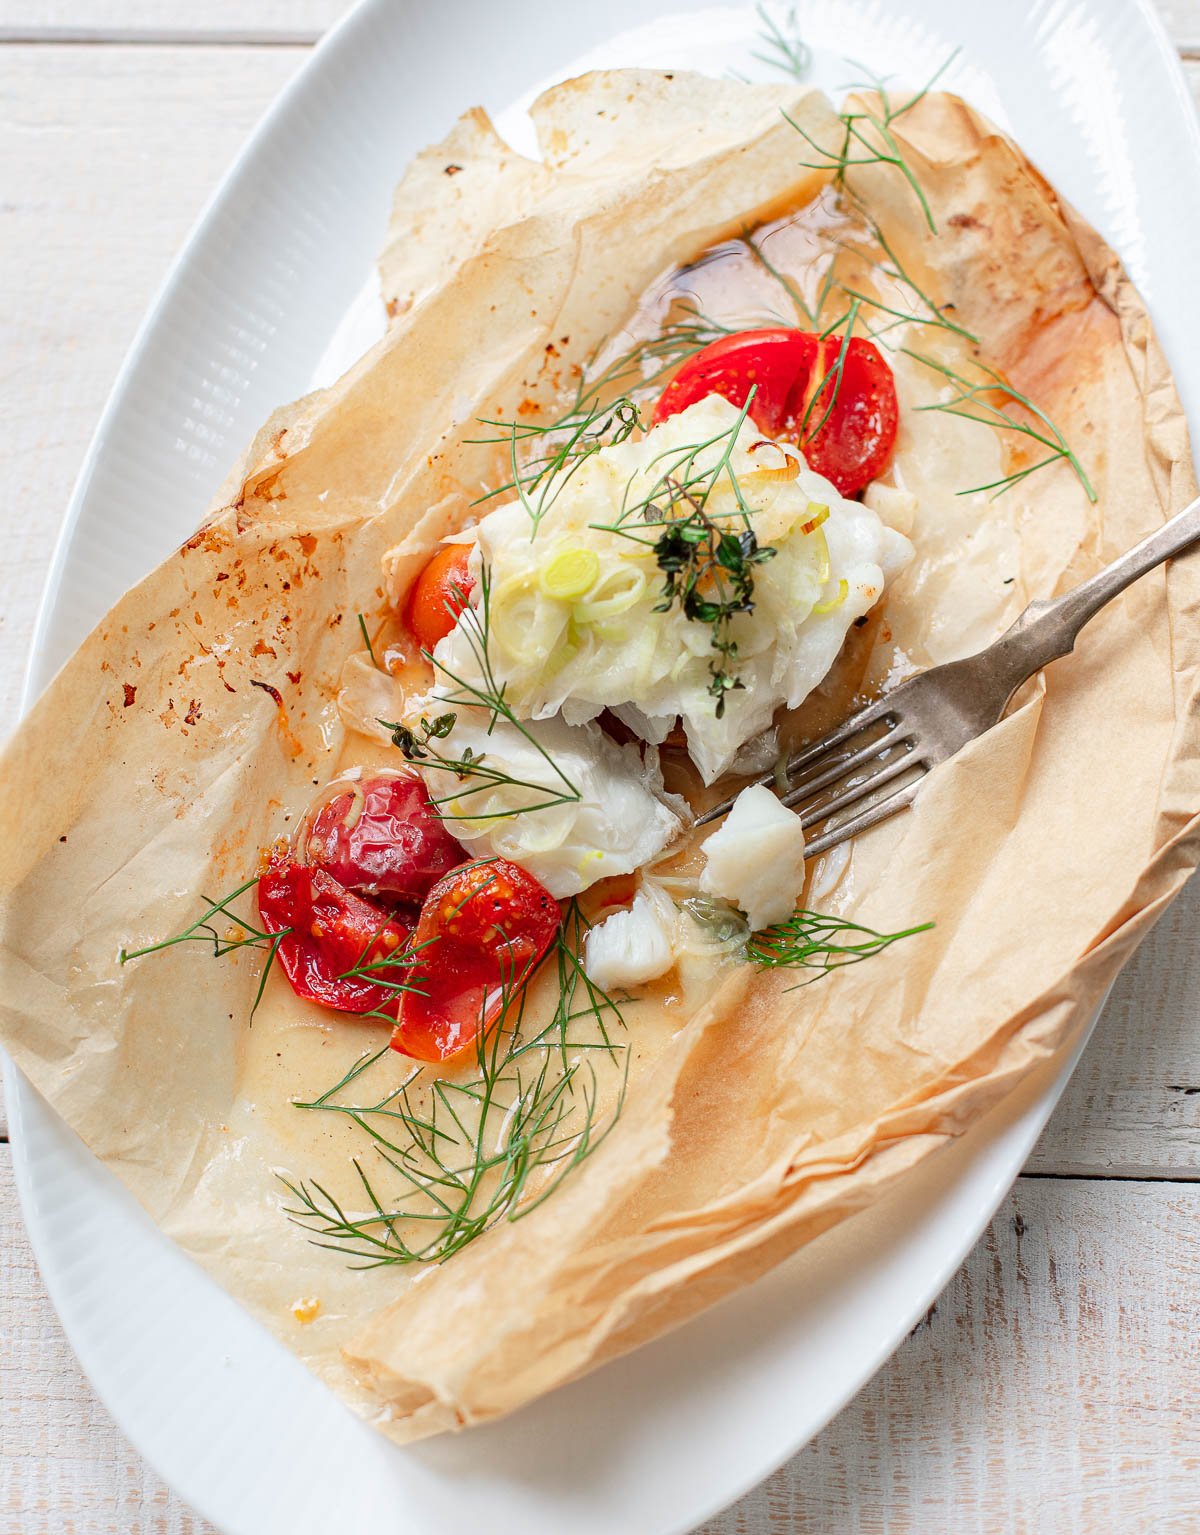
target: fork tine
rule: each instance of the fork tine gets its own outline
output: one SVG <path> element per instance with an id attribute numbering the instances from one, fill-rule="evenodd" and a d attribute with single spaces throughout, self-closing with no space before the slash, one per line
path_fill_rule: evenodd
<path id="1" fill-rule="evenodd" d="M 835 847 L 906 808 L 913 802 L 922 780 L 918 780 L 906 787 L 895 791 L 848 820 L 806 844 L 804 854 L 806 860 L 817 856 Z"/>
<path id="2" fill-rule="evenodd" d="M 790 758 L 785 766 L 788 778 L 804 767 L 818 768 L 817 776 L 808 778 L 788 790 L 789 794 L 806 795 L 843 776 L 859 762 L 867 760 L 893 742 L 893 734 L 901 721 L 885 697 L 858 711 L 835 729 Z M 823 759 L 863 729 L 890 716 L 889 727 L 884 735 L 826 768 Z M 731 810 L 736 796 L 730 796 L 696 818 L 694 825 L 704 825 L 721 818 Z M 772 788 L 775 784 L 774 774 L 765 774 L 750 782 Z M 792 799 L 784 798 L 784 804 L 792 804 Z"/>
<path id="3" fill-rule="evenodd" d="M 895 716 L 894 695 L 886 695 L 852 714 L 839 726 L 791 757 L 786 765 L 789 776 L 801 770 L 866 727 L 890 716 Z"/>
<path id="4" fill-rule="evenodd" d="M 896 761 L 886 764 L 877 772 L 864 776 L 860 781 L 849 786 L 826 803 L 811 807 L 801 812 L 801 824 L 805 830 L 840 813 L 907 772 L 920 766 L 923 775 L 925 769 L 922 759 L 915 755 L 914 748 L 910 747 Z M 804 791 L 796 791 L 795 798 L 785 795 L 781 801 L 794 807 L 804 796 Z"/>
<path id="5" fill-rule="evenodd" d="M 803 799 L 816 794 L 884 752 L 908 746 L 911 751 L 916 739 L 909 733 L 898 734 L 898 726 L 891 724 L 886 732 L 850 754 L 839 758 L 828 767 L 821 767 L 822 758 L 817 758 L 812 765 L 821 769 L 816 774 L 790 786 L 780 797 L 782 803 L 791 807 Z"/>

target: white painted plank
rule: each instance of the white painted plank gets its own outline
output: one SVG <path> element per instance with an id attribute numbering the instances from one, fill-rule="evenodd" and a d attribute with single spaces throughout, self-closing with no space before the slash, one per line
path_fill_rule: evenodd
<path id="1" fill-rule="evenodd" d="M 706 1526 L 705 1535 L 963 1535 L 969 1532 L 1081 1535 L 1113 1530 L 1184 1532 L 1200 1527 L 1200 1421 L 1194 1411 L 1200 1335 L 1193 1324 L 1200 1282 L 1200 1189 L 1190 1185 L 1023 1179 L 931 1315 L 881 1373 L 823 1434 L 735 1508 Z M 0 1529 L 94 1535 L 212 1535 L 209 1529 L 145 1468 L 90 1393 L 48 1303 L 16 1212 L 7 1147 L 0 1150 L 0 1455 Z"/>
<path id="2" fill-rule="evenodd" d="M 1155 7 L 1159 12 L 1175 45 L 1185 56 L 1200 57 L 1200 0 L 1154 0 Z"/>
<path id="3" fill-rule="evenodd" d="M 1028 1164 L 1028 1170 L 1040 1172 L 1200 1178 L 1200 924 L 1200 880 L 1193 879 L 1170 908 L 1119 977 L 1088 1048 Z"/>
<path id="4" fill-rule="evenodd" d="M 141 1461 L 94 1397 L 64 1337 L 37 1270 L 20 1217 L 13 1185 L 9 1147 L 0 1147 L 0 1387 L 0 1529 L 12 1535 L 153 1535 L 207 1535 L 212 1528 L 192 1514 Z"/>
<path id="5" fill-rule="evenodd" d="M 207 0 L 203 7 L 184 7 L 176 0 L 0 0 L 0 38 L 27 40 L 73 38 L 185 40 L 218 36 L 224 39 L 314 40 L 349 8 L 348 0 Z M 1181 49 L 1200 52 L 1200 4 L 1195 0 L 1155 0 L 1173 39 Z"/>
<path id="6" fill-rule="evenodd" d="M 815 1441 L 723 1517 L 706 1526 L 705 1535 L 1072 1535 L 1126 1531 L 1181 1535 L 1200 1529 L 1200 1420 L 1195 1411 L 1200 1335 L 1194 1324 L 1200 1280 L 1200 1190 L 1192 1185 L 1022 1180 L 928 1319 L 866 1389 Z"/>
<path id="7" fill-rule="evenodd" d="M 0 40 L 37 41 L 41 40 L 176 41 L 205 40 L 299 42 L 312 43 L 350 8 L 350 0 L 204 0 L 203 5 L 184 5 L 178 0 L 0 0 Z"/>

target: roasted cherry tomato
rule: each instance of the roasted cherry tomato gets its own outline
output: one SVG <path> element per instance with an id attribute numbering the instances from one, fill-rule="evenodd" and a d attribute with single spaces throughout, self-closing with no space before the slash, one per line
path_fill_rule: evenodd
<path id="1" fill-rule="evenodd" d="M 844 342 L 840 336 L 825 337 L 793 329 L 763 329 L 722 337 L 685 362 L 660 396 L 653 415 L 655 425 L 714 392 L 741 408 L 755 387 L 749 414 L 767 435 L 796 440 L 810 467 L 830 480 L 843 495 L 854 495 L 882 470 L 892 453 L 898 424 L 898 408 L 892 371 L 874 344 L 855 337 L 846 344 L 840 370 L 836 367 Z"/>
<path id="2" fill-rule="evenodd" d="M 412 942 L 414 954 L 413 989 L 404 994 L 391 1044 L 399 1052 L 424 1061 L 445 1061 L 472 1047 L 500 1015 L 506 995 L 524 983 L 552 940 L 561 920 L 558 904 L 536 878 L 503 857 L 463 865 L 438 882 L 426 897 Z"/>
<path id="3" fill-rule="evenodd" d="M 761 429 L 774 437 L 794 428 L 797 406 L 802 417 L 805 393 L 818 359 L 819 341 L 815 335 L 795 329 L 774 328 L 742 332 L 720 338 L 689 358 L 666 386 L 655 407 L 652 420 L 655 425 L 715 392 L 741 408 L 753 386 L 756 394 L 751 409 L 752 418 Z"/>
<path id="4" fill-rule="evenodd" d="M 407 978 L 407 967 L 395 961 L 408 951 L 412 926 L 375 902 L 351 892 L 325 870 L 298 863 L 287 854 L 275 855 L 258 884 L 258 904 L 263 927 L 274 934 L 289 930 L 278 946 L 278 958 L 296 994 L 331 1008 L 352 1013 L 380 1012 L 395 1017 L 400 991 L 395 988 Z"/>
<path id="5" fill-rule="evenodd" d="M 852 338 L 846 347 L 839 384 L 835 372 L 842 341 L 832 336 L 823 342 L 822 378 L 833 375 L 830 382 L 815 398 L 809 426 L 821 423 L 832 396 L 833 406 L 822 426 L 799 441 L 809 467 L 829 479 L 844 496 L 858 493 L 886 467 L 894 447 L 899 417 L 892 369 L 874 344 L 860 338 Z"/>
<path id="6" fill-rule="evenodd" d="M 406 611 L 406 624 L 422 649 L 432 651 L 440 640 L 452 630 L 470 595 L 474 583 L 468 571 L 470 545 L 452 544 L 440 548 L 420 572 L 409 594 Z"/>
<path id="7" fill-rule="evenodd" d="M 412 774 L 392 774 L 350 783 L 326 803 L 313 818 L 301 854 L 307 863 L 323 869 L 348 889 L 399 901 L 420 902 L 433 884 L 467 856 L 436 813 L 424 782 Z"/>

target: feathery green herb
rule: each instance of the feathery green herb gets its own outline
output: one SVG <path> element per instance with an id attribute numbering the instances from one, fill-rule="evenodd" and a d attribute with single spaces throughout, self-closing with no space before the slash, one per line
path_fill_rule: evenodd
<path id="1" fill-rule="evenodd" d="M 844 378 L 845 361 L 860 307 L 858 299 L 852 299 L 848 311 L 820 334 L 822 340 L 828 339 L 840 327 L 845 326 L 837 355 L 833 363 L 822 376 L 805 408 L 799 427 L 798 435 L 802 447 L 818 435 L 827 424 L 838 399 Z M 815 427 L 810 427 L 811 418 L 818 404 L 825 401 L 821 417 Z"/>
<path id="2" fill-rule="evenodd" d="M 374 947 L 393 916 L 389 914 L 383 918 L 377 931 L 363 947 L 353 965 L 339 975 L 337 979 L 370 982 L 390 995 L 387 1004 L 371 1008 L 354 1015 L 357 1020 L 366 1021 L 372 1019 L 391 1027 L 396 1023 L 396 1008 L 404 994 L 427 995 L 425 977 L 419 966 L 421 954 L 434 940 L 426 940 L 419 944 L 408 943 L 402 947 L 379 954 Z"/>
<path id="3" fill-rule="evenodd" d="M 575 399 L 564 417 L 544 430 L 561 430 L 563 424 L 618 392 L 624 395 L 651 388 L 669 372 L 713 342 L 744 327 L 725 325 L 706 315 L 687 298 L 676 301 L 677 317 L 668 321 L 656 335 L 639 339 L 597 372 L 599 349 L 581 374 Z M 682 270 L 686 273 L 724 258 L 733 251 L 722 245 Z"/>
<path id="4" fill-rule="evenodd" d="M 481 424 L 507 428 L 511 478 L 506 484 L 477 499 L 477 504 L 508 490 L 514 490 L 531 523 L 530 539 L 535 538 L 541 523 L 581 465 L 604 448 L 626 440 L 643 425 L 636 404 L 624 397 L 607 406 L 594 401 L 584 411 L 564 417 L 552 427 L 539 427 L 533 424 L 482 420 Z M 553 432 L 563 433 L 563 440 L 552 445 L 548 453 L 522 465 L 517 446 L 525 437 Z"/>
<path id="5" fill-rule="evenodd" d="M 741 242 L 751 257 L 783 290 L 794 306 L 797 318 L 801 318 L 811 327 L 816 328 L 830 288 L 833 262 L 829 262 L 822 288 L 814 305 L 810 307 L 794 282 L 775 265 L 767 255 L 764 247 L 769 236 L 765 235 L 756 240 L 750 230 L 745 229 Z"/>
<path id="6" fill-rule="evenodd" d="M 949 399 L 915 407 L 918 411 L 939 411 L 1024 436 L 1046 450 L 1046 456 L 995 481 L 961 490 L 959 496 L 990 490 L 996 497 L 1039 470 L 1060 462 L 1067 462 L 1079 480 L 1090 502 L 1096 503 L 1097 495 L 1082 465 L 1061 431 L 1040 407 L 1005 380 L 999 372 L 978 360 L 972 362 L 980 376 L 972 380 L 945 364 L 906 348 L 900 348 L 905 354 L 946 379 L 956 390 Z M 1033 418 L 1032 422 L 1019 419 L 1011 410 L 1015 404 Z"/>
<path id="7" fill-rule="evenodd" d="M 258 885 L 257 875 L 215 902 L 202 894 L 201 899 L 209 902 L 207 909 L 188 927 L 179 933 L 159 942 L 133 950 L 121 949 L 118 955 L 120 965 L 172 947 L 182 943 L 197 942 L 211 945 L 212 957 L 221 958 L 243 949 L 258 949 L 267 953 L 250 1016 L 252 1020 L 262 997 L 268 976 L 282 941 L 293 930 L 289 928 L 275 933 L 265 931 L 231 909 L 233 902 Z M 224 932 L 219 931 L 215 924 L 219 916 L 232 925 Z"/>
<path id="8" fill-rule="evenodd" d="M 357 615 L 358 624 L 367 650 L 373 666 L 379 667 L 370 635 L 368 631 L 364 615 L 360 611 Z"/>
<path id="9" fill-rule="evenodd" d="M 650 530 L 671 528 L 681 514 L 687 516 L 695 501 L 705 507 L 724 474 L 735 496 L 736 512 L 727 513 L 749 529 L 752 512 L 731 464 L 732 453 L 755 396 L 756 386 L 752 387 L 734 423 L 701 441 L 676 445 L 663 450 L 643 468 L 642 474 L 655 469 L 655 475 L 634 494 L 635 475 L 627 482 L 616 521 L 589 524 L 593 529 L 614 533 L 650 547 L 657 547 L 659 536 Z M 714 458 L 707 458 L 711 449 L 718 450 Z"/>
<path id="10" fill-rule="evenodd" d="M 724 715 L 726 693 L 742 685 L 735 676 L 739 650 L 731 632 L 734 616 L 753 609 L 754 568 L 774 556 L 774 548 L 759 547 L 751 522 L 752 514 L 730 460 L 754 396 L 753 388 L 735 422 L 710 438 L 667 449 L 647 467 L 658 471 L 634 492 L 635 476 L 629 481 L 616 522 L 589 525 L 652 547 L 665 580 L 658 612 L 678 605 L 687 619 L 708 625 L 712 630 L 711 692 L 718 719 Z M 595 405 L 588 410 L 586 448 L 577 427 L 557 454 L 537 461 L 527 472 L 519 492 L 524 503 L 538 495 L 532 516 L 538 524 L 583 455 L 625 439 L 639 422 L 628 423 L 624 412 L 637 410 L 626 398 L 613 407 L 598 430 L 590 424 L 605 414 Z M 486 662 L 488 589 L 483 587 L 473 646 L 481 670 Z M 724 476 L 734 492 L 737 511 L 716 515 L 709 512 L 709 499 Z M 462 775 L 480 775 L 478 756 L 467 762 L 437 758 L 433 761 Z M 503 691 L 488 667 L 487 699 L 504 713 Z M 392 737 L 405 752 L 412 750 L 411 731 Z M 459 695 L 443 693 L 446 703 L 479 702 Z M 469 686 L 435 660 L 435 664 L 462 689 Z M 512 430 L 530 433 L 548 429 L 513 425 Z M 835 397 L 843 348 L 832 386 Z M 557 792 L 545 804 L 561 803 L 563 796 Z M 456 793 L 434 803 L 463 797 Z M 504 716 L 522 728 L 509 711 Z M 521 480 L 521 471 L 514 467 L 514 479 Z"/>
<path id="11" fill-rule="evenodd" d="M 912 311 L 900 310 L 885 304 L 880 300 L 842 284 L 838 285 L 846 295 L 893 317 L 894 324 L 907 323 L 939 328 L 957 335 L 974 344 L 978 344 L 978 337 L 949 317 L 946 312 L 950 305 L 938 305 L 910 273 L 876 221 L 872 219 L 860 200 L 847 191 L 846 195 L 851 205 L 864 221 L 875 244 L 884 252 L 886 262 L 866 251 L 850 246 L 852 253 L 866 260 L 885 277 L 901 285 L 919 307 Z M 879 335 L 894 327 L 889 325 L 874 334 Z"/>
<path id="12" fill-rule="evenodd" d="M 656 611 L 666 612 L 676 605 L 687 619 L 711 628 L 710 693 L 714 697 L 716 718 L 723 718 L 727 693 L 744 686 L 736 674 L 738 647 L 731 630 L 736 615 L 754 610 L 754 569 L 776 555 L 773 546 L 759 546 L 752 522 L 753 509 L 746 500 L 731 461 L 741 428 L 748 416 L 756 390 L 752 387 L 735 423 L 710 439 L 665 450 L 648 468 L 660 467 L 649 488 L 629 499 L 629 486 L 616 523 L 590 525 L 652 547 L 665 584 Z M 735 497 L 735 511 L 716 514 L 709 511 L 710 498 L 724 476 Z M 711 449 L 719 449 L 714 463 L 700 461 Z"/>
<path id="13" fill-rule="evenodd" d="M 918 202 L 931 233 L 937 232 L 929 202 L 893 131 L 895 123 L 920 103 L 955 60 L 959 50 L 955 50 L 921 89 L 895 105 L 887 88 L 887 79 L 857 64 L 866 78 L 852 83 L 850 89 L 873 90 L 880 104 L 878 112 L 862 107 L 839 114 L 843 130 L 840 147 L 835 151 L 821 144 L 787 113 L 782 114 L 814 153 L 815 158 L 799 162 L 809 168 L 831 171 L 838 186 L 844 186 L 846 173 L 850 168 L 880 164 L 891 165 L 905 178 Z"/>
<path id="14" fill-rule="evenodd" d="M 732 621 L 737 614 L 752 611 L 754 604 L 754 567 L 776 556 L 772 546 L 760 546 L 752 527 L 734 531 L 719 526 L 706 512 L 701 502 L 684 492 L 691 511 L 665 527 L 655 546 L 656 562 L 665 579 L 657 612 L 666 612 L 677 605 L 687 619 L 711 628 L 710 694 L 716 699 L 715 717 L 723 718 L 727 692 L 745 687 L 734 671 L 738 661 L 738 646 L 732 635 Z"/>
<path id="15" fill-rule="evenodd" d="M 755 7 L 761 24 L 762 50 L 752 52 L 752 57 L 798 80 L 806 79 L 812 62 L 812 52 L 800 35 L 796 7 L 789 7 L 782 26 L 771 14 L 764 2 Z"/>
<path id="16" fill-rule="evenodd" d="M 379 720 L 405 758 L 428 770 L 450 773 L 461 785 L 444 794 L 430 796 L 443 820 L 497 820 L 580 801 L 581 794 L 533 732 L 526 727 L 506 701 L 506 684 L 497 680 L 490 657 L 491 593 L 490 569 L 485 564 L 480 572 L 478 605 L 462 607 L 457 628 L 468 644 L 481 681 L 475 683 L 461 676 L 430 651 L 421 652 L 448 685 L 441 688 L 439 700 L 451 708 L 433 720 L 422 719 L 417 731 L 399 722 Z M 549 770 L 549 782 L 516 777 L 467 746 L 459 756 L 443 756 L 431 743 L 450 736 L 460 710 L 482 710 L 487 716 L 485 731 L 490 735 L 500 720 L 511 726 L 534 751 Z M 471 807 L 450 809 L 501 787 L 528 790 L 533 797 L 529 803 L 496 811 L 472 812 Z"/>
<path id="17" fill-rule="evenodd" d="M 515 491 L 531 521 L 531 539 L 566 484 L 582 462 L 604 448 L 624 441 L 645 425 L 630 391 L 651 388 L 672 370 L 716 340 L 741 328 L 722 325 L 701 314 L 696 308 L 682 301 L 678 306 L 684 317 L 668 324 L 659 334 L 639 340 L 597 372 L 598 350 L 582 371 L 573 399 L 566 409 L 547 422 L 480 417 L 479 425 L 493 429 L 491 434 L 469 440 L 476 444 L 505 444 L 509 451 L 509 478 L 479 496 L 473 504 L 481 504 Z M 520 445 L 536 441 L 543 443 L 547 451 L 521 461 Z"/>
<path id="18" fill-rule="evenodd" d="M 588 924 L 572 900 L 552 952 L 559 979 L 558 1004 L 545 1024 L 524 1032 L 527 988 L 504 983 L 500 1021 L 476 1043 L 476 1074 L 465 1082 L 442 1076 L 429 1081 L 419 1068 L 375 1097 L 362 1094 L 364 1076 L 389 1056 L 388 1046 L 363 1055 L 331 1089 L 296 1108 L 345 1117 L 367 1136 L 376 1165 L 369 1170 L 359 1156 L 352 1163 L 366 1207 L 353 1212 L 318 1182 L 281 1179 L 294 1202 L 284 1210 L 320 1246 L 344 1254 L 354 1267 L 443 1262 L 502 1220 L 517 1220 L 538 1206 L 600 1145 L 622 1111 L 629 1056 L 609 1036 L 612 1024 L 624 1026 L 618 1003 L 585 977 L 579 951 Z M 617 1101 L 603 1124 L 599 1117 L 600 1081 L 591 1059 L 598 1050 L 614 1065 Z M 591 1024 L 591 1034 L 577 1030 L 580 1023 Z"/>
<path id="19" fill-rule="evenodd" d="M 867 959 L 900 940 L 932 929 L 934 923 L 925 923 L 896 933 L 881 933 L 845 918 L 823 914 L 804 908 L 798 908 L 788 920 L 752 935 L 746 948 L 746 957 L 761 968 L 800 968 L 815 972 L 801 985 L 807 985 L 832 970 Z"/>

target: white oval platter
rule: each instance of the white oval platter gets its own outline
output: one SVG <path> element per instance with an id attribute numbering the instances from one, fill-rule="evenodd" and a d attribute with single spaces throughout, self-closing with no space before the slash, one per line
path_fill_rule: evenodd
<path id="1" fill-rule="evenodd" d="M 184 1499 L 228 1535 L 323 1535 L 342 1527 L 430 1535 L 668 1535 L 689 1530 L 740 1495 L 814 1435 L 885 1361 L 949 1279 L 1000 1204 L 1051 1111 L 1084 1044 L 1084 1031 L 1070 1055 L 1051 1062 L 989 1117 L 915 1173 L 885 1206 L 845 1223 L 753 1287 L 683 1329 L 494 1426 L 400 1450 L 360 1424 L 239 1306 L 168 1242 L 11 1066 L 5 1080 L 18 1187 L 45 1282 L 86 1372 L 130 1440 Z M 71 504 L 40 617 L 25 698 L 30 701 L 115 598 L 191 532 L 237 451 L 271 409 L 342 364 L 378 323 L 369 275 L 384 232 L 392 187 L 407 158 L 476 101 L 499 113 L 513 141 L 529 145 L 522 107 L 542 84 L 597 64 L 690 67 L 764 77 L 753 10 L 644 0 L 611 0 L 603 7 L 535 0 L 363 0 L 321 45 L 266 118 L 204 214 L 137 338 L 99 427 Z M 814 49 L 813 80 L 833 92 L 858 75 L 845 56 L 918 84 L 957 46 L 962 52 L 945 80 L 999 120 L 1119 250 L 1151 304 L 1192 416 L 1200 409 L 1200 315 L 1190 289 L 1200 237 L 1200 129 L 1166 35 L 1143 0 L 1011 0 L 985 8 L 950 0 L 826 0 L 798 5 L 799 29 Z"/>

